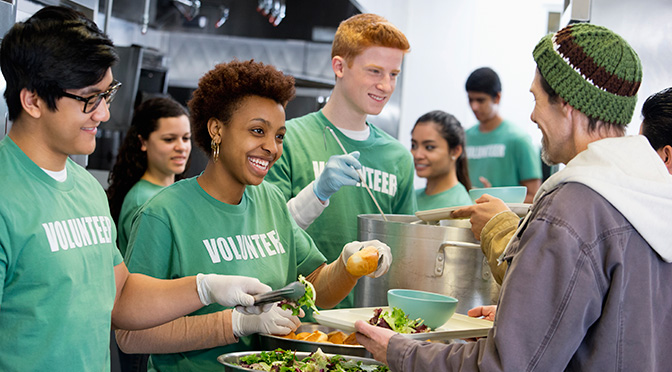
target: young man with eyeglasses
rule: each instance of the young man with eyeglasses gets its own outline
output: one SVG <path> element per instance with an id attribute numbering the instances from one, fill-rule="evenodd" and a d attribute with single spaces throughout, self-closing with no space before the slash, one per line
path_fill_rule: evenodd
<path id="1" fill-rule="evenodd" d="M 114 80 L 110 85 L 105 91 L 98 93 L 85 97 L 80 96 L 66 92 L 61 93 L 66 97 L 74 99 L 84 103 L 83 109 L 83 113 L 87 114 L 92 112 L 96 110 L 100 103 L 105 100 L 108 105 L 112 102 L 117 92 L 122 84 L 121 82 Z"/>
<path id="2" fill-rule="evenodd" d="M 253 295 L 271 289 L 256 279 L 242 277 L 200 274 L 175 280 L 161 280 L 129 273 L 116 246 L 116 229 L 111 219 L 106 196 L 99 183 L 85 170 L 69 159 L 68 155 L 92 153 L 95 147 L 95 136 L 99 125 L 110 118 L 108 106 L 121 84 L 113 80 L 111 67 L 118 59 L 112 43 L 95 24 L 73 10 L 57 7 L 46 7 L 24 22 L 17 23 L 4 37 L 0 50 L 0 63 L 7 85 L 5 96 L 13 125 L 8 135 L 0 143 L 0 283 L 0 371 L 106 371 L 110 369 L 109 340 L 110 328 L 139 329 L 155 326 L 185 315 L 213 302 L 228 306 L 241 305 L 243 312 L 260 313 L 262 309 L 253 306 Z"/>

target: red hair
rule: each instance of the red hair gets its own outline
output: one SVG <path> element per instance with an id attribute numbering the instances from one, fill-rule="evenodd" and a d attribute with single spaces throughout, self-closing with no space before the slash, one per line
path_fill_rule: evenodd
<path id="1" fill-rule="evenodd" d="M 332 46 L 332 57 L 339 56 L 345 59 L 349 66 L 351 66 L 352 60 L 367 48 L 373 46 L 389 47 L 402 50 L 406 54 L 410 49 L 410 45 L 406 37 L 398 28 L 381 16 L 374 14 L 366 13 L 353 16 L 341 22 L 336 32 Z"/>

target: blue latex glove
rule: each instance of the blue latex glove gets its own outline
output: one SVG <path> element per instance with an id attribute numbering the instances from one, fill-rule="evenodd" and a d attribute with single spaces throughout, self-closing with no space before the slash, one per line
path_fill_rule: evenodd
<path id="1" fill-rule="evenodd" d="M 353 186 L 360 182 L 359 175 L 355 169 L 361 169 L 361 165 L 358 159 L 360 154 L 358 150 L 346 155 L 337 155 L 331 156 L 327 162 L 323 171 L 314 183 L 313 190 L 315 194 L 320 200 L 325 201 L 342 187 L 346 185 Z"/>

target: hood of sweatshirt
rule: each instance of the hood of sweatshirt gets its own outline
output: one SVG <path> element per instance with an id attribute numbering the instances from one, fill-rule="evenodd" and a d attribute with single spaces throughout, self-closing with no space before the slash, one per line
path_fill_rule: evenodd
<path id="1" fill-rule="evenodd" d="M 569 162 L 565 168 L 551 176 L 544 182 L 535 196 L 535 201 L 559 184 L 573 182 L 584 184 L 605 198 L 624 216 L 655 251 L 667 262 L 672 262 L 672 246 L 669 235 L 672 212 L 672 178 L 658 155 L 644 136 L 628 136 L 598 140 L 589 144 L 587 149 L 580 153 Z"/>

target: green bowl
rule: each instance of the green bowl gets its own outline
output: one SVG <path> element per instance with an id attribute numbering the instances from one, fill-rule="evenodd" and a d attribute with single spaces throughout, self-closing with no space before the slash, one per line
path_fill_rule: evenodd
<path id="1" fill-rule="evenodd" d="M 506 203 L 523 203 L 528 189 L 524 186 L 511 186 L 509 187 L 501 187 L 479 188 L 474 188 L 469 190 L 470 197 L 474 203 L 479 198 L 484 194 L 488 194 L 495 197 L 500 199 Z"/>
<path id="2" fill-rule="evenodd" d="M 416 290 L 402 289 L 390 289 L 387 293 L 387 297 L 390 308 L 396 307 L 399 308 L 412 319 L 422 318 L 427 326 L 433 329 L 440 327 L 452 317 L 456 310 L 458 302 L 456 298 L 440 294 Z"/>

